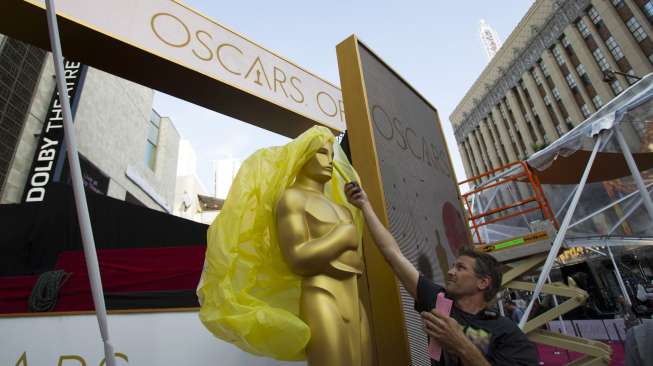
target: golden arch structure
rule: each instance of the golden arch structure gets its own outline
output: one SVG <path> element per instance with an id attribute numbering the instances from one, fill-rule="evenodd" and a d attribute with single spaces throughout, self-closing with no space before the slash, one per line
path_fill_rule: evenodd
<path id="1" fill-rule="evenodd" d="M 56 2 L 60 33 L 65 56 L 127 79 L 285 136 L 295 137 L 315 124 L 325 126 L 338 133 L 348 129 L 354 165 L 359 172 L 376 210 L 396 236 L 405 237 L 402 249 L 411 260 L 422 263 L 434 279 L 442 279 L 449 260 L 453 259 L 458 247 L 469 242 L 457 185 L 436 109 L 355 37 L 343 41 L 337 48 L 343 90 L 186 6 L 173 0 L 148 1 L 144 0 L 68 0 Z M 390 270 L 365 232 L 364 239 L 365 270 L 360 298 L 368 310 L 375 365 L 410 365 L 418 356 L 426 354 L 426 340 L 415 317 L 410 316 L 412 304 L 398 286 Z M 45 49 L 49 49 L 44 0 L 5 0 L 0 3 L 0 32 Z M 374 95 L 365 85 L 372 83 L 375 76 L 383 76 L 381 86 L 390 89 L 387 95 Z M 402 171 L 393 170 L 395 163 L 390 156 L 402 159 Z M 410 102 L 402 106 L 390 102 L 398 96 Z M 461 221 L 458 232 L 444 222 Z M 412 172 L 421 172 L 429 175 L 420 178 Z"/>

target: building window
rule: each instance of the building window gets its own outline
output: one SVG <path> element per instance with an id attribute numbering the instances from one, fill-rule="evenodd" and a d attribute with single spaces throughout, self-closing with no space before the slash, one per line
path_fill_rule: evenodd
<path id="1" fill-rule="evenodd" d="M 538 73 L 533 69 L 532 68 L 531 73 L 537 85 L 542 85 L 542 81 Z"/>
<path id="2" fill-rule="evenodd" d="M 526 90 L 525 85 L 524 87 L 524 82 L 521 78 L 518 82 L 518 84 L 521 89 L 522 90 Z M 528 72 L 531 72 L 531 76 L 532 74 L 532 72 L 530 71 Z"/>
<path id="3" fill-rule="evenodd" d="M 565 63 L 559 48 L 554 46 L 552 49 L 552 52 L 556 61 L 559 64 L 557 65 L 562 65 Z"/>
<path id="4" fill-rule="evenodd" d="M 546 95 L 543 97 L 544 103 L 546 106 L 550 106 L 551 104 L 551 103 L 550 99 L 548 95 Z"/>
<path id="5" fill-rule="evenodd" d="M 610 83 L 610 86 L 615 95 L 616 95 L 620 94 L 623 90 L 623 88 L 619 80 L 616 79 Z"/>
<path id="6" fill-rule="evenodd" d="M 541 70 L 543 75 L 548 78 L 549 74 L 548 70 L 546 66 L 542 60 L 540 60 L 539 59 L 538 64 Z"/>
<path id="7" fill-rule="evenodd" d="M 155 170 L 156 156 L 159 136 L 160 126 L 160 122 L 161 118 L 156 111 L 153 110 L 148 124 L 147 139 L 146 145 L 145 160 L 146 165 L 152 170 Z"/>
<path id="8" fill-rule="evenodd" d="M 582 82 L 586 85 L 591 85 L 591 81 L 584 66 L 584 65 L 579 63 L 576 67 L 576 70 Z"/>
<path id="9" fill-rule="evenodd" d="M 585 118 L 589 117 L 591 113 L 587 105 L 588 104 L 583 104 L 580 108 L 580 109 L 582 113 L 584 118 Z"/>
<path id="10" fill-rule="evenodd" d="M 638 42 L 640 42 L 646 38 L 647 38 L 647 35 L 642 28 L 640 24 L 634 16 L 633 15 L 626 23 L 627 26 L 630 31 L 634 37 Z"/>
<path id="11" fill-rule="evenodd" d="M 556 125 L 556 127 L 555 128 L 559 136 L 561 136 L 565 133 L 564 132 L 562 128 L 561 125 Z"/>
<path id="12" fill-rule="evenodd" d="M 573 89 L 577 87 L 577 86 L 576 82 L 574 78 L 571 74 L 567 74 L 565 77 L 567 83 L 571 89 Z"/>
<path id="13" fill-rule="evenodd" d="M 614 8 L 620 8 L 624 6 L 624 0 L 611 0 L 612 4 L 616 7 Z"/>
<path id="14" fill-rule="evenodd" d="M 592 98 L 592 102 L 597 110 L 601 108 L 603 104 L 602 100 L 601 100 L 600 96 L 597 95 Z"/>
<path id="15" fill-rule="evenodd" d="M 593 24 L 596 24 L 600 22 L 601 20 L 601 18 L 597 10 L 593 7 L 592 7 L 588 10 L 588 14 Z"/>
<path id="16" fill-rule="evenodd" d="M 552 89 L 552 93 L 555 99 L 555 100 L 560 101 L 561 99 L 560 93 L 559 92 L 556 86 Z"/>
<path id="17" fill-rule="evenodd" d="M 611 35 L 605 42 L 609 50 L 614 57 L 615 60 L 618 61 L 624 57 L 623 51 Z"/>
<path id="18" fill-rule="evenodd" d="M 577 27 L 583 38 L 587 38 L 591 34 L 590 31 L 584 21 L 581 18 L 576 24 Z"/>
<path id="19" fill-rule="evenodd" d="M 645 14 L 648 18 L 653 18 L 653 2 L 651 1 L 647 1 L 642 7 L 642 9 Z"/>
<path id="20" fill-rule="evenodd" d="M 629 85 L 631 85 L 638 81 L 636 78 L 630 77 L 626 77 L 626 79 Z M 633 69 L 632 68 L 626 72 L 629 75 L 635 76 L 635 73 Z"/>
<path id="21" fill-rule="evenodd" d="M 560 39 L 561 42 L 564 47 L 566 48 L 572 45 L 570 43 L 569 41 L 565 35 L 563 35 Z"/>
<path id="22" fill-rule="evenodd" d="M 610 66 L 600 48 L 596 48 L 592 53 L 600 69 L 603 71 L 610 69 Z"/>
<path id="23" fill-rule="evenodd" d="M 543 134 L 543 139 L 546 144 L 549 144 L 550 142 L 550 140 L 549 136 Z"/>

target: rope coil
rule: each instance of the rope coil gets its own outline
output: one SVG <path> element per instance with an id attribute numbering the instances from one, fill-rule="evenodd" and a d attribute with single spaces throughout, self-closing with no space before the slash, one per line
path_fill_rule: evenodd
<path id="1" fill-rule="evenodd" d="M 43 312 L 52 311 L 56 305 L 60 289 L 68 279 L 72 273 L 67 273 L 62 270 L 57 270 L 55 271 L 48 271 L 41 274 L 37 280 L 33 288 L 28 301 L 28 310 L 31 312 Z"/>

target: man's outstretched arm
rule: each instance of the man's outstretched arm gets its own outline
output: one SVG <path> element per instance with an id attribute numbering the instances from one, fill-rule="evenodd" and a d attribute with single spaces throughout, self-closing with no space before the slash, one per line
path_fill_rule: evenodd
<path id="1" fill-rule="evenodd" d="M 348 201 L 355 206 L 361 209 L 364 215 L 367 226 L 371 233 L 377 247 L 391 267 L 395 275 L 413 298 L 416 298 L 419 273 L 412 263 L 402 254 L 396 240 L 379 219 L 373 209 L 364 190 L 355 182 L 345 184 L 345 191 Z"/>

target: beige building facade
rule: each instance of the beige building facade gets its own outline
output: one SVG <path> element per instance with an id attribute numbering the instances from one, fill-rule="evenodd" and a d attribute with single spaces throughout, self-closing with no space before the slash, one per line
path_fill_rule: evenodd
<path id="1" fill-rule="evenodd" d="M 536 0 L 527 13 L 450 116 L 467 177 L 476 176 L 516 160 L 525 159 L 580 123 L 640 78 L 653 70 L 653 0 Z"/>
<path id="2" fill-rule="evenodd" d="M 172 213 L 175 194 L 176 174 L 180 135 L 169 117 L 161 116 L 151 108 L 155 90 L 89 67 L 79 91 L 79 98 L 74 124 L 85 183 L 89 184 L 89 180 L 104 181 L 101 194 L 164 212 Z M 0 39 L 0 204 L 10 204 L 22 202 L 29 183 L 30 174 L 49 113 L 49 104 L 55 90 L 54 65 L 50 53 L 3 35 Z M 62 182 L 66 181 L 67 169 L 63 168 Z M 92 171 L 87 180 L 86 171 Z"/>
<path id="3" fill-rule="evenodd" d="M 173 214 L 186 219 L 210 225 L 218 215 L 224 204 L 224 199 L 220 199 L 207 193 L 208 191 L 199 178 L 197 174 L 197 156 L 190 141 L 182 139 L 179 144 L 179 150 L 177 168 L 177 173 L 175 191 L 175 197 L 173 209 Z"/>

